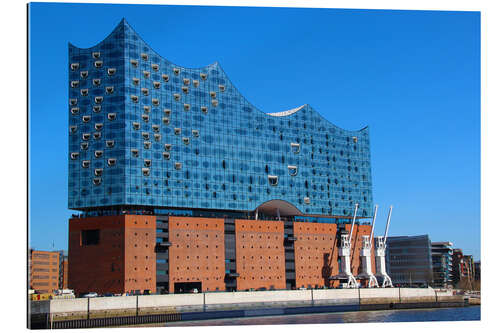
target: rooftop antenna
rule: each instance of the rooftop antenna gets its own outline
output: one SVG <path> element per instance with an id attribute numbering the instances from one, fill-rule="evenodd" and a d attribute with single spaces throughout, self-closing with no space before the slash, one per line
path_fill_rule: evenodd
<path id="1" fill-rule="evenodd" d="M 378 287 L 378 283 L 376 278 L 372 272 L 371 252 L 373 232 L 377 214 L 378 206 L 379 205 L 375 205 L 375 209 L 374 212 L 371 226 L 372 228 L 370 236 L 366 235 L 362 235 L 362 247 L 360 252 L 361 266 L 361 273 L 356 277 L 359 279 L 364 279 L 368 280 L 368 288 Z"/>
<path id="2" fill-rule="evenodd" d="M 391 278 L 389 276 L 386 271 L 385 258 L 386 243 L 389 226 L 392 212 L 392 206 L 391 204 L 386 225 L 385 232 L 384 236 L 379 236 L 375 237 L 375 254 L 376 268 L 377 272 L 376 274 L 377 278 L 381 281 L 380 284 L 381 287 L 393 287 Z"/>

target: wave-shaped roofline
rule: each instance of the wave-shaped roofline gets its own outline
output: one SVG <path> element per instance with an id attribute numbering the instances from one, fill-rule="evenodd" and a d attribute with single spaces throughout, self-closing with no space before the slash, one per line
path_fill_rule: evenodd
<path id="1" fill-rule="evenodd" d="M 301 112 L 306 112 L 306 108 L 317 114 L 323 121 L 332 126 L 343 131 L 353 133 L 360 133 L 368 129 L 368 125 L 358 130 L 348 130 L 340 127 L 334 124 L 323 116 L 321 114 L 308 104 L 304 104 L 301 106 L 283 111 L 273 112 L 269 113 L 263 111 L 248 100 L 233 83 L 220 64 L 216 61 L 208 65 L 200 67 L 194 67 L 192 68 L 183 66 L 176 64 L 164 57 L 147 43 L 127 21 L 124 17 L 123 17 L 116 27 L 102 40 L 94 45 L 87 48 L 81 48 L 69 42 L 69 46 L 75 48 L 82 50 L 88 50 L 97 47 L 105 42 L 109 38 L 119 29 L 121 25 L 128 28 L 154 53 L 168 63 L 181 69 L 201 71 L 205 69 L 216 68 L 221 70 L 226 80 L 230 82 L 230 83 L 241 97 L 256 110 L 270 117 L 287 117 L 292 116 Z"/>

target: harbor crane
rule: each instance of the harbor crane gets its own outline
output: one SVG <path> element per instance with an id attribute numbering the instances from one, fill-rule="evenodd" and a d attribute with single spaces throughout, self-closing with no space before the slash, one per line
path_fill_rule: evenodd
<path id="1" fill-rule="evenodd" d="M 392 210 L 392 204 L 390 207 L 388 216 L 386 224 L 385 232 L 384 236 L 379 236 L 375 237 L 375 252 L 376 272 L 377 270 L 376 276 L 380 283 L 380 287 L 384 288 L 387 287 L 393 287 L 391 278 L 389 276 L 386 271 L 385 255 L 386 245 L 387 236 L 391 218 Z M 372 231 L 373 234 L 373 228 Z"/>
<path id="2" fill-rule="evenodd" d="M 339 256 L 341 260 L 339 269 L 340 273 L 330 279 L 339 280 L 347 280 L 346 288 L 357 288 L 358 286 L 357 282 L 351 271 L 351 259 L 350 261 L 351 253 L 351 243 L 353 231 L 355 226 L 358 207 L 358 204 L 356 203 L 352 222 L 350 232 L 349 234 L 341 234 L 340 244 L 339 249 Z"/>
<path id="3" fill-rule="evenodd" d="M 375 205 L 374 213 L 372 221 L 371 230 L 370 236 L 366 235 L 362 235 L 362 246 L 360 254 L 361 264 L 361 273 L 356 277 L 359 279 L 364 279 L 368 280 L 368 288 L 379 287 L 377 280 L 375 276 L 372 272 L 371 251 L 373 242 L 372 242 L 374 230 L 375 223 L 378 209 L 378 205 Z"/>

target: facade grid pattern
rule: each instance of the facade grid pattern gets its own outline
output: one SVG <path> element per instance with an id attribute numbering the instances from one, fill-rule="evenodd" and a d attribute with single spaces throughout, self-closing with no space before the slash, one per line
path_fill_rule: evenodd
<path id="1" fill-rule="evenodd" d="M 81 210 L 97 210 L 115 206 L 170 207 L 192 209 L 252 211 L 265 202 L 275 199 L 288 201 L 303 213 L 334 216 L 349 216 L 355 203 L 360 204 L 359 217 L 371 216 L 372 189 L 368 127 L 358 131 L 343 130 L 328 122 L 307 104 L 285 113 L 265 114 L 249 103 L 233 85 L 218 63 L 197 69 L 186 68 L 173 64 L 156 53 L 123 20 L 108 37 L 94 47 L 83 49 L 69 44 L 69 208 Z"/>

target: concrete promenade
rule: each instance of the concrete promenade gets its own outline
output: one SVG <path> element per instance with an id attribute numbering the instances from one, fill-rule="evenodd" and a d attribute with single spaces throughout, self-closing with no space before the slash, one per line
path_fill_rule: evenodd
<path id="1" fill-rule="evenodd" d="M 463 302 L 463 296 L 453 296 L 452 291 L 440 291 L 429 288 L 375 288 L 371 289 L 332 289 L 298 290 L 261 291 L 243 292 L 223 292 L 188 294 L 149 295 L 139 296 L 101 297 L 94 298 L 59 299 L 44 301 L 31 301 L 31 314 L 49 314 L 52 320 L 59 320 L 97 318 L 113 316 L 120 316 L 207 311 L 213 311 L 270 307 L 291 307 L 329 305 L 355 305 L 448 302 Z"/>

